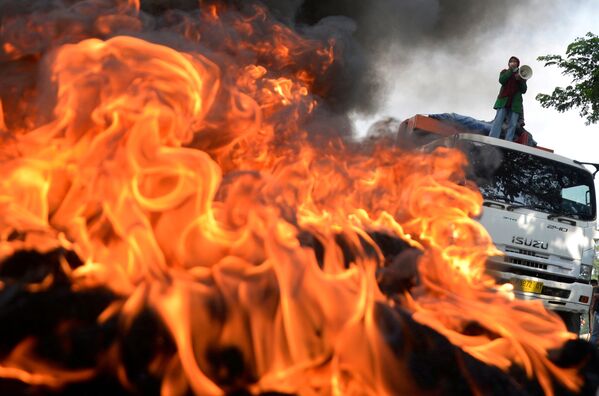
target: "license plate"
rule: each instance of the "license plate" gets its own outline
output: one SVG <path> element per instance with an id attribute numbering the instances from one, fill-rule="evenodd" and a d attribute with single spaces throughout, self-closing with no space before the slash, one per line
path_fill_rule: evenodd
<path id="1" fill-rule="evenodd" d="M 540 294 L 542 290 L 543 286 L 542 282 L 526 279 L 518 279 L 514 278 L 509 281 L 513 284 L 515 290 Z"/>

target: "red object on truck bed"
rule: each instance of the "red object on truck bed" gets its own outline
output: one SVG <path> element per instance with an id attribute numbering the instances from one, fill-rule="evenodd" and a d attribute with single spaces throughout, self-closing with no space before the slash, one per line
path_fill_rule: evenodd
<path id="1" fill-rule="evenodd" d="M 419 146 L 442 137 L 446 137 L 461 133 L 473 133 L 480 134 L 480 132 L 473 131 L 460 125 L 455 126 L 450 123 L 442 121 L 423 115 L 418 114 L 403 121 L 399 127 L 398 136 L 398 144 L 405 146 Z M 523 136 L 517 143 L 527 145 L 528 134 Z M 554 150 L 539 146 L 534 147 L 548 152 L 554 152 Z"/>
<path id="2" fill-rule="evenodd" d="M 422 134 L 422 132 L 429 133 L 433 133 L 444 137 L 453 135 L 461 132 L 465 132 L 451 126 L 441 121 L 422 115 L 418 114 L 404 121 L 406 124 L 406 131 L 408 135 L 413 135 L 417 133 Z"/>

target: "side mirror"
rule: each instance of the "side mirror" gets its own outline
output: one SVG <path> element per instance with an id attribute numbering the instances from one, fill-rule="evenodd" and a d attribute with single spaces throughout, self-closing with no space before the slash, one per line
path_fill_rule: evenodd
<path id="1" fill-rule="evenodd" d="M 582 165 L 587 165 L 592 166 L 596 169 L 595 170 L 592 174 L 594 179 L 599 170 L 599 163 L 582 162 L 576 161 L 575 162 Z"/>

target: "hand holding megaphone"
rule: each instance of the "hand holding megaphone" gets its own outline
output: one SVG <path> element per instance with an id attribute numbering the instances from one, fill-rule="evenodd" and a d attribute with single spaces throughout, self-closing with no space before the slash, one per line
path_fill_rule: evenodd
<path id="1" fill-rule="evenodd" d="M 519 77 L 524 80 L 527 80 L 531 78 L 533 74 L 532 68 L 527 65 L 523 65 L 516 69 Z"/>

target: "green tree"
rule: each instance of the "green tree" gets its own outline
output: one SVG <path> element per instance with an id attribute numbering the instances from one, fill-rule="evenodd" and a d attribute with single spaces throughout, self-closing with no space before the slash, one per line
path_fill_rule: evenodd
<path id="1" fill-rule="evenodd" d="M 555 65 L 562 69 L 562 74 L 571 76 L 573 85 L 565 87 L 556 87 L 551 95 L 539 93 L 536 98 L 544 108 L 555 107 L 560 113 L 573 108 L 579 108 L 579 114 L 586 119 L 586 125 L 599 122 L 599 37 L 590 32 L 584 37 L 580 37 L 568 45 L 565 58 L 559 55 L 547 55 L 538 57 L 537 60 L 545 62 L 545 66 L 551 66 Z"/>

